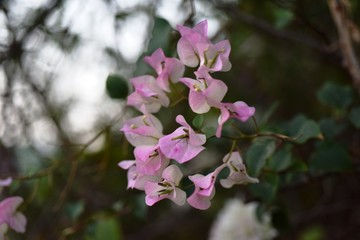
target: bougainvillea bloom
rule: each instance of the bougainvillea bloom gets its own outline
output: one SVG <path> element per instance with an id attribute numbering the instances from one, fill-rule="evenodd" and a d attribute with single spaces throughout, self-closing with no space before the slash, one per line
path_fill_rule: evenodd
<path id="1" fill-rule="evenodd" d="M 217 177 L 220 172 L 225 166 L 226 165 L 221 165 L 212 172 L 205 176 L 198 174 L 191 176 L 189 176 L 189 179 L 194 183 L 195 187 L 195 189 L 193 193 L 187 200 L 188 203 L 193 207 L 199 209 L 204 210 L 210 207 L 212 205 L 211 204 L 210 200 L 214 197 L 215 193 L 215 187 L 214 185 Z"/>
<path id="2" fill-rule="evenodd" d="M 175 203 L 179 205 L 183 205 L 186 199 L 186 195 L 184 191 L 179 188 L 178 185 L 180 181 L 183 176 L 179 168 L 175 165 L 171 165 L 164 169 L 162 176 L 163 180 L 159 182 L 152 182 L 150 181 L 145 184 L 145 190 L 146 196 L 145 201 L 148 206 L 151 206 L 157 202 L 163 199 L 170 199 Z"/>
<path id="3" fill-rule="evenodd" d="M 178 25 L 177 28 L 181 36 L 178 42 L 177 47 L 177 51 L 181 62 L 185 65 L 190 67 L 194 67 L 198 66 L 200 62 L 198 49 L 197 46 L 199 44 L 209 44 L 210 42 L 207 36 L 207 31 L 208 25 L 206 20 L 205 20 L 191 28 L 184 26 Z"/>
<path id="4" fill-rule="evenodd" d="M 255 108 L 253 107 L 249 107 L 246 103 L 241 101 L 238 101 L 234 103 L 223 103 L 219 105 L 221 112 L 220 116 L 218 120 L 218 125 L 219 123 L 216 133 L 216 137 L 220 137 L 223 125 L 227 120 L 231 118 L 235 118 L 239 120 L 244 122 L 246 121 L 255 114 Z"/>
<path id="5" fill-rule="evenodd" d="M 150 114 L 144 114 L 144 115 L 129 119 L 125 121 L 121 129 L 124 133 L 127 139 L 133 146 L 152 145 L 156 145 L 159 139 L 163 136 L 162 133 L 163 128 L 161 123 L 154 115 Z"/>
<path id="6" fill-rule="evenodd" d="M 159 145 L 161 150 L 167 158 L 173 159 L 181 163 L 187 162 L 193 158 L 206 148 L 202 146 L 206 141 L 206 136 L 203 134 L 197 134 L 185 120 L 181 114 L 176 117 L 176 122 L 183 126 L 178 128 L 174 132 L 161 138 L 159 141 Z"/>
<path id="7" fill-rule="evenodd" d="M 164 92 L 158 85 L 154 77 L 150 75 L 145 75 L 143 76 L 135 77 L 130 80 L 135 89 L 133 93 L 128 96 L 127 101 L 127 105 L 132 106 L 141 111 L 145 110 L 150 113 L 154 113 L 159 111 L 162 105 L 166 107 L 169 105 L 169 99 Z"/>
<path id="8" fill-rule="evenodd" d="M 148 175 L 141 173 L 137 172 L 136 161 L 134 160 L 124 160 L 119 163 L 118 166 L 126 170 L 128 170 L 127 174 L 128 182 L 127 188 L 129 189 L 133 189 L 144 190 L 145 184 L 146 182 L 151 181 L 160 181 L 161 179 L 161 174 L 163 170 L 164 169 L 160 169 L 159 171 L 152 175 Z"/>
<path id="9" fill-rule="evenodd" d="M 209 72 L 224 71 L 229 71 L 231 68 L 231 64 L 229 60 L 229 57 L 231 49 L 230 43 L 228 40 L 224 40 L 215 44 L 207 43 L 200 43 L 196 45 L 197 49 L 197 52 L 200 59 L 200 64 L 201 66 L 205 66 L 208 70 Z"/>
<path id="10" fill-rule="evenodd" d="M 23 200 L 21 197 L 14 196 L 16 197 L 10 197 L 5 199 L 0 202 L 0 225 L 5 224 L 6 224 L 11 228 L 17 232 L 21 233 L 25 232 L 26 221 L 26 217 L 21 213 L 15 210 L 22 204 Z"/>
<path id="11" fill-rule="evenodd" d="M 135 148 L 134 153 L 136 163 L 137 171 L 144 174 L 151 175 L 156 174 L 161 168 L 163 169 L 168 165 L 170 160 L 167 158 L 165 156 L 160 150 L 158 145 L 154 145 L 156 146 L 139 146 Z"/>
<path id="12" fill-rule="evenodd" d="M 158 85 L 161 89 L 165 91 L 170 92 L 170 90 L 169 86 L 170 82 L 174 83 L 178 82 L 179 78 L 183 76 L 185 68 L 181 61 L 176 58 L 167 58 L 161 48 L 159 48 L 150 56 L 144 57 L 144 61 L 150 65 L 155 70 L 158 75 L 159 76 L 155 79 Z"/>
<path id="13" fill-rule="evenodd" d="M 221 179 L 220 182 L 221 185 L 226 188 L 230 188 L 235 184 L 259 183 L 258 179 L 250 177 L 247 173 L 246 168 L 240 155 L 239 152 L 231 152 L 233 153 L 229 153 L 223 158 L 223 162 L 226 163 L 226 164 L 230 171 L 229 176 L 225 179 Z"/>
<path id="14" fill-rule="evenodd" d="M 204 67 L 200 67 L 196 73 L 197 79 L 185 78 L 181 78 L 180 81 L 190 88 L 189 95 L 189 104 L 193 112 L 200 114 L 208 112 L 212 106 L 220 104 L 226 93 L 228 89 L 225 83 L 219 80 L 214 79 L 209 75 L 207 71 Z"/>

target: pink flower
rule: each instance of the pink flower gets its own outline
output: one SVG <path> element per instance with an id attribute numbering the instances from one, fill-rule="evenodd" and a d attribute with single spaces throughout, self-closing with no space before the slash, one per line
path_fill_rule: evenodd
<path id="1" fill-rule="evenodd" d="M 220 104 L 226 93 L 228 89 L 225 83 L 221 81 L 212 78 L 207 71 L 207 69 L 201 66 L 197 72 L 195 72 L 196 76 L 197 76 L 197 80 L 189 78 L 181 78 L 180 81 L 190 88 L 189 95 L 189 104 L 193 112 L 200 114 L 208 112 L 212 106 Z"/>
<path id="2" fill-rule="evenodd" d="M 24 200 L 20 197 L 17 196 L 13 197 L 9 197 L 5 199 L 0 202 L 0 227 L 2 224 L 6 224 L 14 230 L 21 233 L 25 232 L 26 221 L 26 217 L 21 213 L 16 211 L 16 210 L 23 201 Z"/>
<path id="3" fill-rule="evenodd" d="M 161 89 L 165 91 L 170 92 L 169 84 L 170 80 L 173 84 L 174 83 L 178 82 L 178 79 L 183 76 L 185 68 L 181 61 L 175 58 L 169 58 L 165 57 L 164 52 L 159 48 L 150 56 L 145 57 L 144 60 L 147 63 L 152 67 L 153 67 L 158 75 L 159 76 L 155 79 L 158 85 Z"/>
<path id="4" fill-rule="evenodd" d="M 185 26 L 178 25 L 177 28 L 181 35 L 181 37 L 178 42 L 177 47 L 177 51 L 181 62 L 185 65 L 190 67 L 194 67 L 198 66 L 200 62 L 199 55 L 200 55 L 198 51 L 197 45 L 201 43 L 205 44 L 210 42 L 207 36 L 207 26 L 208 28 L 207 19 L 195 25 L 192 29 Z"/>
<path id="5" fill-rule="evenodd" d="M 148 175 L 153 175 L 161 169 L 163 169 L 168 165 L 170 160 L 167 158 L 165 156 L 160 150 L 158 145 L 154 145 L 156 146 L 139 146 L 135 148 L 134 153 L 136 164 L 137 169 L 138 173 L 140 173 Z"/>
<path id="6" fill-rule="evenodd" d="M 133 146 L 150 145 L 156 145 L 159 139 L 163 136 L 162 133 L 163 128 L 161 123 L 154 115 L 150 114 L 144 114 L 144 115 L 133 118 L 125 121 L 123 126 L 121 129 L 124 133 L 127 139 Z"/>
<path id="7" fill-rule="evenodd" d="M 187 162 L 193 158 L 206 148 L 202 146 L 206 141 L 206 136 L 203 134 L 199 134 L 195 133 L 191 126 L 187 123 L 182 115 L 178 115 L 176 118 L 176 122 L 183 126 L 178 128 L 174 132 L 159 139 L 159 144 L 160 148 L 166 157 L 173 159 L 181 163 Z"/>
<path id="8" fill-rule="evenodd" d="M 9 177 L 5 179 L 0 179 L 0 194 L 1 192 L 3 187 L 9 186 L 12 182 L 12 178 L 10 177 Z"/>
<path id="9" fill-rule="evenodd" d="M 209 72 L 224 71 L 229 71 L 231 68 L 231 64 L 229 60 L 229 57 L 231 49 L 230 43 L 228 40 L 224 40 L 215 44 L 207 43 L 201 43 L 196 45 L 199 58 L 200 58 L 200 65 L 205 66 L 208 70 Z"/>
<path id="10" fill-rule="evenodd" d="M 127 188 L 129 189 L 133 189 L 144 190 L 145 184 L 146 182 L 151 181 L 159 181 L 161 180 L 161 176 L 160 176 L 163 169 L 159 169 L 154 175 L 148 175 L 141 173 L 137 172 L 136 161 L 134 160 L 124 160 L 119 163 L 118 166 L 126 170 L 128 170 L 127 176 L 128 180 L 128 184 Z"/>
<path id="11" fill-rule="evenodd" d="M 185 202 L 186 196 L 185 192 L 178 187 L 180 181 L 183 176 L 179 168 L 175 165 L 169 165 L 163 172 L 162 177 L 162 181 L 156 182 L 152 182 L 150 181 L 145 184 L 145 190 L 146 196 L 145 201 L 148 206 L 152 206 L 157 202 L 163 199 L 170 199 L 175 203 L 182 206 Z"/>
<path id="12" fill-rule="evenodd" d="M 142 76 L 136 77 L 130 80 L 135 89 L 133 93 L 128 96 L 127 100 L 127 104 L 134 107 L 139 110 L 143 112 L 144 109 L 150 113 L 158 112 L 162 106 L 168 107 L 169 103 L 169 99 L 163 91 L 158 85 L 154 77 L 149 75 Z"/>
<path id="13" fill-rule="evenodd" d="M 189 179 L 194 183 L 195 187 L 195 189 L 193 193 L 187 200 L 188 203 L 193 207 L 202 210 L 208 209 L 211 205 L 211 204 L 210 200 L 214 197 L 215 193 L 215 187 L 214 185 L 217 177 L 220 172 L 225 166 L 226 165 L 221 165 L 212 172 L 205 176 L 198 174 L 191 176 L 189 176 Z"/>
<path id="14" fill-rule="evenodd" d="M 12 183 L 12 179 L 13 178 L 9 177 L 5 179 L 0 179 L 0 187 L 8 186 Z"/>
<path id="15" fill-rule="evenodd" d="M 246 121 L 255 114 L 255 108 L 253 107 L 249 107 L 246 103 L 241 101 L 238 101 L 234 103 L 223 103 L 218 106 L 220 109 L 221 113 L 218 120 L 218 125 L 219 123 L 216 133 L 216 137 L 220 138 L 223 125 L 227 120 L 231 118 L 235 118 L 239 120 L 244 122 Z"/>
<path id="16" fill-rule="evenodd" d="M 230 188 L 235 184 L 259 183 L 258 179 L 250 177 L 247 173 L 246 168 L 240 155 L 239 152 L 232 152 L 224 156 L 223 161 L 226 164 L 230 171 L 229 175 L 226 179 L 222 179 L 220 180 L 220 184 L 225 188 Z"/>

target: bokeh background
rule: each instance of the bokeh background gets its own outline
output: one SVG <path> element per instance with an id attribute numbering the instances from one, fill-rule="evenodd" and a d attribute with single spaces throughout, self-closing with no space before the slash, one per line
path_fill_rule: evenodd
<path id="1" fill-rule="evenodd" d="M 207 239 L 212 224 L 227 199 L 236 197 L 259 202 L 258 212 L 266 211 L 272 215 L 273 225 L 278 231 L 278 239 L 360 239 L 360 210 L 359 206 L 360 120 L 359 84 L 354 84 L 354 77 L 347 67 L 336 27 L 329 9 L 329 1 L 292 0 L 138 0 L 1 0 L 0 9 L 0 178 L 12 176 L 15 182 L 3 195 L 20 195 L 26 200 L 21 209 L 29 219 L 26 234 L 8 233 L 11 239 Z M 229 91 L 224 99 L 229 102 L 244 101 L 256 108 L 256 118 L 262 131 L 270 131 L 295 137 L 302 135 L 302 140 L 293 144 L 268 138 L 261 143 L 245 140 L 238 143 L 246 159 L 263 159 L 266 164 L 258 177 L 262 183 L 256 186 L 237 186 L 229 190 L 218 188 L 210 210 L 200 211 L 186 207 L 177 207 L 168 201 L 162 201 L 150 208 L 145 205 L 143 192 L 127 189 L 127 173 L 116 165 L 120 160 L 133 159 L 132 149 L 119 130 L 124 119 L 138 115 L 136 111 L 125 107 L 127 93 L 133 91 L 128 81 L 131 77 L 153 72 L 141 59 L 161 47 L 168 56 L 176 56 L 176 45 L 179 35 L 175 28 L 177 24 L 192 26 L 204 19 L 208 20 L 210 37 L 214 43 L 229 38 L 232 47 L 231 56 L 232 68 L 229 72 L 213 74 L 228 84 Z M 342 0 L 337 2 L 343 17 L 347 19 L 344 28 L 350 29 L 354 54 L 358 56 L 360 5 L 358 1 Z M 201 154 L 194 168 L 206 171 L 220 161 L 232 142 L 213 139 L 207 145 L 208 151 Z M 175 107 L 161 111 L 157 116 L 162 119 L 167 133 L 176 127 L 175 116 L 180 113 L 191 119 L 195 117 L 185 101 Z M 254 125 L 250 122 L 238 126 L 248 133 L 254 133 Z M 207 117 L 215 119 L 217 112 L 211 112 Z"/>

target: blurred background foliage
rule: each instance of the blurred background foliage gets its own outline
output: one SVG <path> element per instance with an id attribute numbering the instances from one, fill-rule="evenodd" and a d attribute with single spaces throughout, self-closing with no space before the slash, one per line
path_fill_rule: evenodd
<path id="1" fill-rule="evenodd" d="M 23 1 L 2 0 L 0 4 L 1 9 L 0 76 L 0 178 L 11 176 L 17 181 L 3 194 L 24 196 L 25 202 L 21 209 L 28 218 L 27 232 L 22 235 L 10 232 L 9 239 L 207 239 L 211 225 L 226 199 L 240 196 L 248 201 L 259 201 L 258 215 L 265 211 L 271 211 L 274 225 L 279 233 L 277 239 L 360 239 L 359 176 L 360 152 L 360 113 L 359 88 L 353 81 L 354 77 L 346 66 L 337 31 L 326 1 L 296 0 L 234 0 L 130 1 L 100 0 L 87 2 L 64 0 L 46 0 L 20 7 Z M 119 131 L 123 118 L 136 115 L 135 111 L 124 108 L 125 98 L 131 90 L 128 80 L 133 76 L 154 73 L 141 59 L 160 47 L 169 56 L 176 56 L 176 45 L 179 35 L 175 29 L 177 24 L 193 25 L 205 18 L 209 19 L 210 33 L 214 42 L 228 38 L 231 43 L 231 72 L 213 74 L 230 86 L 224 101 L 232 102 L 242 100 L 255 107 L 259 133 L 271 132 L 296 138 L 292 141 L 275 136 L 263 136 L 240 141 L 239 145 L 250 175 L 258 177 L 261 183 L 248 186 L 236 186 L 229 190 L 218 187 L 210 209 L 204 212 L 184 207 L 179 208 L 167 201 L 163 201 L 150 208 L 145 205 L 143 192 L 126 190 L 127 182 L 126 172 L 116 166 L 120 160 L 133 159 L 132 148 Z M 188 166 L 209 171 L 231 147 L 231 141 L 210 138 L 207 144 L 209 153 L 200 154 L 198 163 Z M 360 15 L 359 1 L 337 1 L 348 21 L 353 37 L 355 55 L 360 56 L 358 51 Z M 101 75 L 95 75 L 100 84 L 89 90 L 89 75 L 65 75 L 75 70 L 80 49 L 89 46 L 84 57 L 95 64 L 85 67 L 89 73 L 96 68 L 102 69 Z M 169 133 L 176 125 L 173 120 L 179 112 L 191 120 L 196 116 L 183 101 L 174 108 L 165 109 L 157 114 L 165 126 L 165 133 Z M 99 96 L 90 117 L 81 110 L 81 95 Z M 212 129 L 208 127 L 217 115 L 215 111 L 205 114 L 205 124 L 198 119 L 194 121 L 196 127 L 211 135 Z M 133 41 L 141 42 L 130 57 L 131 48 L 121 48 L 126 38 L 125 27 L 132 29 Z M 257 131 L 252 123 L 242 124 L 234 122 L 237 127 L 249 135 Z M 114 29 L 112 34 L 92 38 L 98 27 Z M 81 16 L 93 3 L 96 10 L 91 12 L 92 20 Z M 96 13 L 104 10 L 109 21 L 97 17 Z M 68 83 L 59 93 L 59 84 L 69 78 Z M 74 26 L 81 21 L 82 30 L 78 32 Z M 60 67 L 71 58 L 68 68 Z M 224 134 L 231 135 L 232 131 L 225 127 Z M 169 97 L 175 102 L 179 97 L 174 94 Z M 74 92 L 70 98 L 63 93 Z M 186 90 L 179 85 L 179 92 Z"/>

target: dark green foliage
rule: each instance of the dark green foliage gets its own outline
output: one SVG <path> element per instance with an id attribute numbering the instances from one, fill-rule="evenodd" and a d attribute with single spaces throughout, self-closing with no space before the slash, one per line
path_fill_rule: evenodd
<path id="1" fill-rule="evenodd" d="M 353 98 L 353 95 L 352 90 L 350 86 L 341 85 L 332 83 L 331 82 L 327 82 L 319 91 L 317 96 L 318 96 L 320 102 L 328 106 L 333 107 L 339 109 L 344 109 L 348 107 L 351 103 Z"/>
<path id="2" fill-rule="evenodd" d="M 127 81 L 121 76 L 117 74 L 111 74 L 113 75 L 109 75 L 106 80 L 106 89 L 108 94 L 111 98 L 118 99 L 125 99 L 128 95 L 129 91 L 129 87 Z"/>

